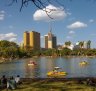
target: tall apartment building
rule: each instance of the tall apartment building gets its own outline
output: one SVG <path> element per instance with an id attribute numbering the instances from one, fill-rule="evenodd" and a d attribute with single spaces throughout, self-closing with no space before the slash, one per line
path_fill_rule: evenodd
<path id="1" fill-rule="evenodd" d="M 46 49 L 50 48 L 50 49 L 58 47 L 57 46 L 57 41 L 56 36 L 51 33 L 51 31 L 46 35 L 45 36 L 45 47 Z"/>
<path id="2" fill-rule="evenodd" d="M 24 47 L 28 47 L 27 46 L 33 49 L 40 49 L 40 33 L 34 31 L 26 32 L 28 31 L 24 32 L 24 39 L 23 37 L 24 41 Z"/>
<path id="3" fill-rule="evenodd" d="M 45 35 L 45 47 L 47 50 L 48 46 L 48 35 Z"/>
<path id="4" fill-rule="evenodd" d="M 29 46 L 30 46 L 30 42 L 29 37 L 30 36 L 28 31 L 25 31 L 23 35 L 24 47 Z"/>

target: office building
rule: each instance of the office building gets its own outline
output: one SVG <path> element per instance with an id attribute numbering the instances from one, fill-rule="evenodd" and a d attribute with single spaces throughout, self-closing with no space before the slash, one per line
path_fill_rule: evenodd
<path id="1" fill-rule="evenodd" d="M 29 33 L 28 31 L 25 31 L 23 35 L 24 47 L 30 46 Z"/>
<path id="2" fill-rule="evenodd" d="M 29 31 L 31 32 L 24 32 L 24 47 L 29 47 L 33 49 L 40 49 L 40 33 L 33 31 Z"/>
<path id="3" fill-rule="evenodd" d="M 48 49 L 56 48 L 57 46 L 57 41 L 56 36 L 51 33 L 51 31 L 46 35 L 45 36 L 45 48 Z"/>

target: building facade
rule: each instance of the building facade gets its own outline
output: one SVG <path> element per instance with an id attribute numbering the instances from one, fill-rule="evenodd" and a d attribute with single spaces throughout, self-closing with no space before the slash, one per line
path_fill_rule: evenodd
<path id="1" fill-rule="evenodd" d="M 46 35 L 45 36 L 45 48 L 48 49 L 56 48 L 57 46 L 57 41 L 56 36 L 51 33 L 51 31 Z"/>
<path id="2" fill-rule="evenodd" d="M 31 32 L 24 32 L 24 39 L 23 37 L 24 41 L 24 48 L 29 47 L 33 49 L 40 49 L 40 33 L 33 31 L 29 31 Z"/>
<path id="3" fill-rule="evenodd" d="M 48 35 L 45 35 L 45 47 L 47 50 L 48 46 Z"/>
<path id="4" fill-rule="evenodd" d="M 29 37 L 30 39 L 29 32 L 27 31 L 25 31 L 23 35 L 24 47 L 29 46 L 30 46 L 30 42 Z"/>

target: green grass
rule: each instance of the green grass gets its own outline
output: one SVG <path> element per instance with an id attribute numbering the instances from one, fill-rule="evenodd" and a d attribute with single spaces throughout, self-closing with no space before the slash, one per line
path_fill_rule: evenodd
<path id="1" fill-rule="evenodd" d="M 67 82 L 61 81 L 49 82 L 45 80 L 43 81 L 29 82 L 23 82 L 21 85 L 20 84 L 16 90 L 12 90 L 14 91 L 96 91 L 96 87 L 90 86 L 87 85 L 83 83 L 84 84 L 80 84 L 74 81 L 65 81 Z M 5 89 L 1 91 L 6 91 L 6 89 Z M 11 90 L 7 90 L 10 91 L 11 91 Z"/>

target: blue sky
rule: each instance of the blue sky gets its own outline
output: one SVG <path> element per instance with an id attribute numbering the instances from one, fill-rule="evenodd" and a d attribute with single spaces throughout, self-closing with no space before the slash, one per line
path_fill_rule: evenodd
<path id="1" fill-rule="evenodd" d="M 74 0 L 71 2 L 68 0 L 66 0 L 63 2 L 65 7 L 64 12 L 61 6 L 55 3 L 53 4 L 47 5 L 47 7 L 55 8 L 59 11 L 57 11 L 53 13 L 51 12 L 54 15 L 52 16 L 54 20 L 51 20 L 46 17 L 46 15 L 43 15 L 44 13 L 44 11 L 42 15 L 42 16 L 39 15 L 41 11 L 36 7 L 30 3 L 28 7 L 24 7 L 21 12 L 19 11 L 20 7 L 20 3 L 19 1 L 16 5 L 15 2 L 12 6 L 8 6 L 10 0 L 1 0 L 0 5 L 0 40 L 6 39 L 11 41 L 15 41 L 19 43 L 22 42 L 23 38 L 23 32 L 26 31 L 31 31 L 33 30 L 39 32 L 41 35 L 41 47 L 44 47 L 44 38 L 43 36 L 47 34 L 49 31 L 49 26 L 51 22 L 52 29 L 52 33 L 56 35 L 57 37 L 57 44 L 64 44 L 64 42 L 68 41 L 72 41 L 73 44 L 79 41 L 86 41 L 91 40 L 92 42 L 92 48 L 96 48 L 96 9 L 96 2 L 93 1 L 95 0 L 89 1 L 91 0 Z M 34 17 L 35 15 L 35 19 Z"/>

